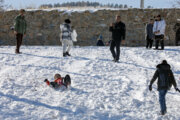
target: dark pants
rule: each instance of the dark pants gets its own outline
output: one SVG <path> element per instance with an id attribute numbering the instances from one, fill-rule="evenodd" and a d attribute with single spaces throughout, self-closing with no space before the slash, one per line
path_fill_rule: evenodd
<path id="1" fill-rule="evenodd" d="M 119 41 L 115 41 L 113 40 L 111 41 L 110 50 L 114 59 L 115 60 L 119 60 L 120 54 L 120 46 L 121 42 Z M 116 53 L 115 50 L 115 46 L 116 48 Z"/>
<path id="2" fill-rule="evenodd" d="M 21 52 L 19 50 L 22 43 L 23 35 L 23 34 L 18 33 L 16 36 L 17 43 L 16 44 L 16 53 L 17 53 Z"/>
<path id="3" fill-rule="evenodd" d="M 54 88 L 58 88 L 60 86 L 55 82 L 50 82 L 50 86 Z"/>
<path id="4" fill-rule="evenodd" d="M 164 49 L 164 35 L 157 35 L 155 36 L 156 44 L 156 49 L 158 49 L 159 45 L 159 41 L 161 44 L 161 49 Z"/>
<path id="5" fill-rule="evenodd" d="M 166 101 L 165 97 L 167 92 L 167 90 L 159 90 L 159 101 L 162 114 L 163 113 L 167 112 L 166 111 Z"/>
<path id="6" fill-rule="evenodd" d="M 180 45 L 180 31 L 176 33 L 176 46 Z M 178 33 L 179 33 L 179 34 L 178 35 Z"/>
<path id="7" fill-rule="evenodd" d="M 147 41 L 146 48 L 149 48 L 147 47 L 152 48 L 153 43 L 153 39 L 149 38 L 148 34 L 146 39 Z"/>

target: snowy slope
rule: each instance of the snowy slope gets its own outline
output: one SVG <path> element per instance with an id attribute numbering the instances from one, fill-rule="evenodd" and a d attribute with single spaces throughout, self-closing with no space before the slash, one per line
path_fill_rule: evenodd
<path id="1" fill-rule="evenodd" d="M 167 95 L 167 100 L 168 114 L 162 117 L 158 115 L 159 111 L 158 96 L 156 89 L 156 84 L 153 85 L 153 91 L 149 93 L 148 88 L 149 82 L 155 70 L 155 66 L 164 59 L 167 59 L 172 67 L 173 72 L 175 73 L 175 77 L 180 88 L 180 47 L 167 47 L 165 51 L 146 50 L 145 48 L 133 48 L 125 47 L 121 48 L 121 59 L 120 63 L 113 63 L 111 60 L 111 55 L 108 47 L 77 47 L 72 49 L 72 57 L 66 58 L 62 58 L 62 47 L 50 47 L 52 46 L 44 47 L 40 46 L 30 47 L 22 46 L 22 54 L 18 55 L 14 54 L 14 46 L 0 46 L 0 120 L 29 120 L 27 119 L 36 120 L 180 120 L 180 115 L 179 111 L 180 105 L 180 93 L 177 93 L 173 88 Z M 46 86 L 43 81 L 46 77 L 52 81 L 54 73 L 59 73 L 63 76 L 69 73 L 72 78 L 72 89 L 64 91 L 60 90 L 54 90 Z"/>

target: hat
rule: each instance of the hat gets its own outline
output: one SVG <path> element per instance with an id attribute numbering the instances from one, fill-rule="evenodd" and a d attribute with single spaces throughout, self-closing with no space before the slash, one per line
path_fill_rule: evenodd
<path id="1" fill-rule="evenodd" d="M 167 64 L 167 61 L 165 60 L 162 61 L 163 64 Z"/>
<path id="2" fill-rule="evenodd" d="M 71 22 L 70 19 L 65 19 L 65 21 L 64 22 L 68 24 L 72 23 Z"/>
<path id="3" fill-rule="evenodd" d="M 20 9 L 19 13 L 20 12 L 21 13 L 25 13 L 25 9 Z"/>
<path id="4" fill-rule="evenodd" d="M 54 80 L 55 79 L 61 78 L 61 75 L 59 74 L 55 74 L 54 76 Z"/>

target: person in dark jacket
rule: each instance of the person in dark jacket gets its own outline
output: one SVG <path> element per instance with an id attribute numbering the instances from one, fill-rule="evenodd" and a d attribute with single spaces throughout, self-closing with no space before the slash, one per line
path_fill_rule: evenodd
<path id="1" fill-rule="evenodd" d="M 106 46 L 104 44 L 102 35 L 101 35 L 98 37 L 97 44 L 95 45 L 100 46 Z"/>
<path id="2" fill-rule="evenodd" d="M 118 15 L 117 14 L 115 23 L 112 23 L 109 28 L 109 31 L 112 32 L 112 39 L 110 47 L 110 50 L 114 59 L 112 60 L 116 62 L 120 61 L 119 60 L 120 54 L 120 48 L 121 42 L 124 43 L 125 41 L 126 32 L 126 28 L 125 24 L 121 21 L 121 17 Z M 116 46 L 116 52 L 115 52 L 114 48 L 115 49 Z"/>
<path id="3" fill-rule="evenodd" d="M 175 42 L 176 46 L 180 45 L 180 19 L 177 19 L 177 23 L 175 24 L 174 29 L 173 27 L 175 34 L 176 32 L 176 38 L 175 36 L 176 41 Z"/>
<path id="4" fill-rule="evenodd" d="M 17 41 L 15 53 L 18 54 L 21 52 L 19 50 L 22 43 L 23 36 L 27 33 L 26 32 L 27 25 L 24 14 L 25 14 L 25 10 L 23 8 L 22 10 L 21 8 L 20 13 L 15 19 L 14 32 L 15 36 L 16 34 L 16 39 Z"/>
<path id="5" fill-rule="evenodd" d="M 146 48 L 149 49 L 147 48 L 152 48 L 153 40 L 154 39 L 153 28 L 154 20 L 152 19 L 150 19 L 150 23 L 148 24 L 147 25 L 146 30 L 147 34 L 146 39 L 147 43 Z"/>
<path id="6" fill-rule="evenodd" d="M 171 86 L 173 85 L 177 92 L 179 89 L 178 90 L 177 85 L 172 71 L 170 66 L 167 62 L 166 60 L 163 60 L 161 64 L 157 65 L 157 69 L 151 81 L 150 80 L 149 90 L 152 91 L 152 85 L 156 80 L 158 78 L 157 84 L 158 88 L 157 89 L 159 93 L 159 100 L 161 111 L 161 115 L 167 114 L 166 113 L 167 111 L 166 106 L 166 102 L 165 97 L 168 90 L 170 90 Z"/>

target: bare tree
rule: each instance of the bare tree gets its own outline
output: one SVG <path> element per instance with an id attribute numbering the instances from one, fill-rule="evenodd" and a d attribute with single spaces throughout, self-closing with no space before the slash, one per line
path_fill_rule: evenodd
<path id="1" fill-rule="evenodd" d="M 176 0 L 172 6 L 175 7 L 180 7 L 180 0 Z"/>
<path id="2" fill-rule="evenodd" d="M 177 3 L 180 7 L 180 0 L 177 0 Z"/>
<path id="3" fill-rule="evenodd" d="M 39 8 L 43 9 L 44 8 L 51 8 L 66 7 L 73 7 L 71 6 L 76 7 L 88 7 L 86 6 L 91 7 L 103 7 L 118 8 L 124 8 L 122 7 L 128 8 L 128 6 L 126 5 L 119 4 L 115 4 L 111 3 L 110 5 L 110 3 L 106 4 L 102 4 L 98 2 L 92 2 L 86 1 L 88 2 L 82 1 L 79 1 L 75 2 L 70 2 L 60 3 L 62 4 L 58 3 L 54 4 L 55 5 L 49 4 L 44 4 L 39 7 Z"/>
<path id="4" fill-rule="evenodd" d="M 128 8 L 128 5 L 126 4 L 125 3 L 124 8 Z"/>
<path id="5" fill-rule="evenodd" d="M 3 4 L 4 0 L 0 0 L 0 10 L 3 10 Z"/>

